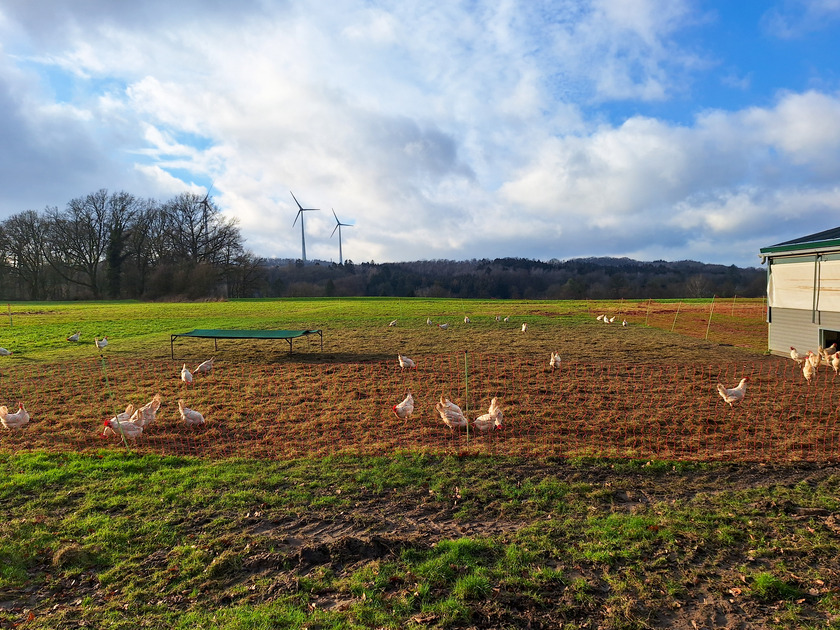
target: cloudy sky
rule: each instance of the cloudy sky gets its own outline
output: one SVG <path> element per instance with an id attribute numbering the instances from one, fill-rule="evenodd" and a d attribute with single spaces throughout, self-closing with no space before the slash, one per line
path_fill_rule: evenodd
<path id="1" fill-rule="evenodd" d="M 0 0 L 0 220 L 28 209 L 41 211 L 102 188 L 165 200 L 185 190 L 210 193 L 223 213 L 237 218 L 248 249 L 262 257 L 300 257 L 301 245 L 292 191 L 304 206 L 322 209 L 305 215 L 307 257 L 338 261 L 338 240 L 332 208 L 343 223 L 343 254 L 354 262 L 521 257 L 545 260 L 605 255 L 757 266 L 759 248 L 840 224 L 840 0 L 472 0 L 437 2 L 413 0 L 143 0 Z"/>

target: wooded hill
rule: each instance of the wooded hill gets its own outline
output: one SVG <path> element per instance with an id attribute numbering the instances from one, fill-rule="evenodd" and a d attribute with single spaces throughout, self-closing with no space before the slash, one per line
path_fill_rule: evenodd
<path id="1" fill-rule="evenodd" d="M 342 265 L 331 263 L 272 259 L 263 261 L 265 285 L 258 290 L 259 295 L 284 297 L 353 296 L 437 297 L 500 299 L 584 299 L 725 297 L 762 297 L 766 289 L 766 270 L 759 268 L 744 268 L 687 261 L 669 262 L 663 261 L 643 262 L 625 258 L 586 258 L 545 262 L 520 258 L 498 258 L 466 261 L 436 260 L 393 263 L 354 263 L 348 260 Z"/>

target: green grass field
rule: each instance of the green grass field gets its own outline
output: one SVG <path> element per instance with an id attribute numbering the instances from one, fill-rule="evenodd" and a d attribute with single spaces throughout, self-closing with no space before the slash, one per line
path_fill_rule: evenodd
<path id="1" fill-rule="evenodd" d="M 279 329 L 324 329 L 325 357 L 301 356 L 302 360 L 353 360 L 390 356 L 408 344 L 417 353 L 440 354 L 460 350 L 518 354 L 566 341 L 559 324 L 568 329 L 592 323 L 596 314 L 605 313 L 627 319 L 632 326 L 653 327 L 763 352 L 766 348 L 766 325 L 763 321 L 761 300 L 740 299 L 736 309 L 720 302 L 709 326 L 709 300 L 676 302 L 620 301 L 520 301 L 370 298 L 280 300 L 233 300 L 221 302 L 182 303 L 104 302 L 32 302 L 8 304 L 4 314 L 0 308 L 0 345 L 15 353 L 14 361 L 39 362 L 63 362 L 95 357 L 94 337 L 109 337 L 109 354 L 164 359 L 170 356 L 170 335 L 200 328 Z M 222 341 L 230 356 L 260 362 L 278 360 L 287 349 L 286 344 L 247 343 Z M 428 320 L 449 324 L 447 334 L 432 335 Z M 180 341 L 179 345 L 202 351 L 213 342 Z M 528 323 L 531 335 L 515 337 L 506 333 L 517 332 L 523 323 Z M 81 343 L 66 342 L 67 336 L 81 331 Z M 595 330 L 594 341 L 611 327 L 605 326 L 603 331 Z M 495 316 L 511 318 L 509 322 L 495 321 Z M 464 325 L 465 316 L 471 317 L 471 325 Z M 396 319 L 394 328 L 387 324 Z"/>
<path id="2" fill-rule="evenodd" d="M 66 450 L 20 448 L 28 435 L 48 439 L 50 427 L 66 420 L 50 417 L 49 404 L 22 434 L 0 433 L 0 505 L 4 516 L 0 550 L 0 628 L 523 628 L 840 628 L 840 470 L 834 462 L 782 465 L 481 455 L 453 456 L 395 451 L 388 455 L 275 458 L 165 456 L 136 449 Z M 222 365 L 252 364 L 267 375 L 310 366 L 331 374 L 330 362 L 343 365 L 342 376 L 366 362 L 392 361 L 401 349 L 430 361 L 467 352 L 546 359 L 548 348 L 562 351 L 565 359 L 598 366 L 606 360 L 685 367 L 685 363 L 781 361 L 763 356 L 760 338 L 740 347 L 705 337 L 707 302 L 694 307 L 699 339 L 670 332 L 674 310 L 655 329 L 643 325 L 655 317 L 645 303 L 510 302 L 354 299 L 150 304 L 12 304 L 8 325 L 0 327 L 0 345 L 15 352 L 0 359 L 0 380 L 5 398 L 27 371 L 45 376 L 30 390 L 57 406 L 76 366 L 99 364 L 92 336 L 108 335 L 111 344 L 103 353 L 107 366 L 133 362 L 181 366 L 169 359 L 169 334 L 197 328 L 322 328 L 325 352 L 305 342 L 289 355 L 285 344 L 220 342 L 218 359 Z M 75 422 L 96 425 L 109 403 L 107 393 L 86 385 L 74 393 Z M 222 372 L 203 384 L 202 396 L 232 398 L 258 387 L 271 391 L 271 384 L 225 383 Z M 113 387 L 169 388 L 175 396 L 179 386 L 111 373 Z M 212 351 L 212 342 L 190 340 L 177 343 L 177 354 L 199 360 Z M 753 315 L 717 314 L 731 331 L 758 330 Z M 353 384 L 343 376 L 336 391 L 317 391 L 318 399 L 339 398 L 349 385 L 363 397 L 370 383 Z M 594 316 L 603 311 L 629 317 L 630 328 L 596 325 Z M 276 391 L 281 406 L 316 395 Z M 426 318 L 452 325 L 446 332 L 426 324 Z M 80 345 L 64 340 L 80 329 Z M 90 383 L 103 383 L 95 369 Z"/>

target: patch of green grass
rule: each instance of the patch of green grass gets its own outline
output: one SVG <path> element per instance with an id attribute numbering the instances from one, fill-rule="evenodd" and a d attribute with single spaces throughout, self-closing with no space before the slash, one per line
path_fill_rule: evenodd
<path id="1" fill-rule="evenodd" d="M 801 591 L 797 588 L 769 572 L 760 572 L 752 576 L 752 581 L 750 587 L 750 592 L 755 598 L 766 602 L 782 600 L 791 600 L 801 596 Z"/>
<path id="2" fill-rule="evenodd" d="M 654 545 L 668 544 L 672 537 L 667 527 L 660 524 L 659 519 L 653 516 L 615 513 L 602 517 L 591 517 L 584 533 L 588 541 L 581 546 L 583 557 L 596 562 L 614 563 L 619 560 L 635 560 L 650 553 Z"/>

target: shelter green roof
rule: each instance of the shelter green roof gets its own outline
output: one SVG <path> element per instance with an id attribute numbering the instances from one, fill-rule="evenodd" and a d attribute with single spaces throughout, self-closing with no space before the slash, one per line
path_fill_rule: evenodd
<path id="1" fill-rule="evenodd" d="M 823 249 L 840 249 L 840 227 L 836 227 L 831 229 L 804 236 L 760 249 L 760 253 L 765 255 L 776 253 L 794 252 L 802 250 Z"/>

